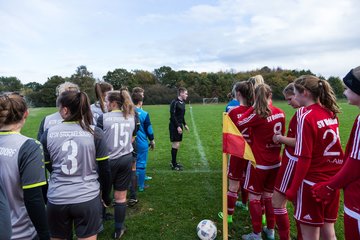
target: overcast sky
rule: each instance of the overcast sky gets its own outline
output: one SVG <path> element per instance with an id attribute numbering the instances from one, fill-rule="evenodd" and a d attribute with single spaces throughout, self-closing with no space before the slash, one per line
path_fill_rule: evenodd
<path id="1" fill-rule="evenodd" d="M 139 69 L 151 71 L 165 65 L 175 70 L 188 70 L 213 72 L 230 70 L 243 71 L 258 69 L 264 67 L 290 69 L 308 69 L 317 75 L 342 77 L 352 68 L 360 65 L 360 0 L 354 0 L 182 0 L 22 0 L 0 0 L 0 76 L 16 76 L 24 83 L 34 81 L 43 83 L 52 75 L 71 76 L 79 65 L 86 65 L 88 69 L 95 77 L 100 79 L 109 71 L 122 67 L 129 71 Z"/>

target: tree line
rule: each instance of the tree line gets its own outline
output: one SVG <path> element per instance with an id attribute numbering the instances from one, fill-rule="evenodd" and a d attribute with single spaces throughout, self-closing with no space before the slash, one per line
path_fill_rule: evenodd
<path id="1" fill-rule="evenodd" d="M 200 72 L 182 70 L 176 71 L 168 66 L 163 66 L 151 72 L 143 70 L 134 70 L 130 71 L 120 68 L 110 71 L 101 80 L 110 83 L 117 89 L 124 86 L 128 87 L 129 91 L 138 86 L 145 89 L 145 104 L 168 104 L 176 95 L 176 89 L 181 86 L 187 88 L 189 93 L 189 100 L 193 103 L 202 102 L 202 98 L 210 98 L 217 97 L 221 103 L 229 100 L 227 96 L 231 90 L 234 83 L 245 80 L 254 75 L 261 74 L 264 78 L 266 83 L 272 87 L 273 93 L 273 99 L 283 99 L 282 91 L 287 84 L 291 82 L 299 76 L 308 74 L 315 75 L 309 70 L 285 70 L 280 68 L 272 69 L 266 66 L 260 69 L 242 72 L 229 71 L 209 72 Z M 0 92 L 13 91 L 19 92 L 26 97 L 27 100 L 32 107 L 50 107 L 55 106 L 56 97 L 55 92 L 58 85 L 66 81 L 69 81 L 79 85 L 80 89 L 88 94 L 91 101 L 95 102 L 94 84 L 100 79 L 95 79 L 92 72 L 89 71 L 86 66 L 83 65 L 78 67 L 70 77 L 64 77 L 56 75 L 48 78 L 44 85 L 34 81 L 23 85 L 17 77 L 0 77 Z M 342 98 L 344 89 L 341 79 L 333 76 L 326 79 L 321 76 L 317 76 L 328 81 L 333 88 L 335 93 L 338 98 Z"/>

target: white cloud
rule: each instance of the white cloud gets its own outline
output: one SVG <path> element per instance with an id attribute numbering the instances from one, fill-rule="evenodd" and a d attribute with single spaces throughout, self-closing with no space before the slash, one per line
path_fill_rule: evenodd
<path id="1" fill-rule="evenodd" d="M 53 75 L 70 76 L 79 65 L 85 65 L 99 78 L 116 68 L 153 70 L 166 64 L 177 70 L 212 71 L 231 69 L 245 71 L 265 66 L 298 69 L 309 69 L 316 74 L 341 76 L 351 68 L 359 65 L 360 20 L 357 13 L 360 8 L 360 2 L 356 0 L 320 0 L 316 1 L 304 0 L 285 0 L 263 1 L 242 0 L 194 1 L 179 1 L 170 3 L 164 0 L 150 0 L 139 3 L 131 1 L 110 1 L 102 2 L 81 0 L 77 1 L 65 0 L 52 1 L 38 0 L 23 1 L 16 0 L 1 2 L 0 21 L 4 23 L 0 28 L 0 76 L 16 76 L 24 82 L 34 81 L 45 82 L 47 78 Z"/>

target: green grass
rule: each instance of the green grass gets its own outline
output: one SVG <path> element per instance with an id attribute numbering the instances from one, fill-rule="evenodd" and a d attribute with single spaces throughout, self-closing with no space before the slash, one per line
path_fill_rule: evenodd
<path id="1" fill-rule="evenodd" d="M 151 186 L 143 192 L 138 194 L 139 202 L 135 207 L 129 208 L 127 212 L 126 225 L 128 230 L 123 238 L 136 240 L 147 239 L 190 239 L 197 239 L 195 228 L 201 219 L 211 219 L 217 224 L 218 232 L 218 239 L 222 239 L 222 221 L 218 219 L 217 213 L 222 210 L 221 168 L 222 164 L 222 113 L 225 107 L 224 103 L 216 105 L 192 105 L 192 110 L 187 105 L 186 119 L 191 131 L 185 133 L 178 155 L 178 161 L 183 164 L 186 169 L 182 172 L 171 171 L 169 165 L 171 157 L 170 152 L 171 148 L 168 131 L 169 113 L 169 106 L 165 105 L 157 106 L 144 106 L 145 111 L 149 111 L 155 134 L 156 150 L 150 151 L 148 161 L 147 174 L 154 178 L 147 183 Z M 340 122 L 340 133 L 343 146 L 345 146 L 355 117 L 358 113 L 358 109 L 342 101 L 343 114 L 339 114 Z M 31 109 L 29 118 L 22 132 L 27 136 L 36 137 L 40 122 L 45 115 L 55 112 L 56 108 L 41 108 L 37 109 Z M 251 223 L 248 214 L 236 209 L 234 217 L 234 222 L 229 228 L 230 239 L 239 239 L 241 235 L 251 231 Z M 341 204 L 339 219 L 336 224 L 337 239 L 344 239 L 343 228 L 343 204 Z M 114 224 L 110 221 L 105 223 L 105 231 L 99 235 L 99 239 L 111 239 Z M 275 104 L 286 112 L 288 122 L 294 112 L 285 102 L 275 102 Z M 295 226 L 292 219 L 292 235 L 295 236 Z M 290 213 L 293 210 L 289 205 Z"/>

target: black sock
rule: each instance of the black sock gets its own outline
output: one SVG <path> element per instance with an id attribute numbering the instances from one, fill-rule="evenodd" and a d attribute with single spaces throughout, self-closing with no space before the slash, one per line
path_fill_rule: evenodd
<path id="1" fill-rule="evenodd" d="M 131 179 L 130 190 L 130 194 L 129 198 L 132 199 L 137 199 L 136 193 L 137 183 L 137 178 L 136 171 L 132 171 L 131 174 Z"/>
<path id="2" fill-rule="evenodd" d="M 177 158 L 177 153 L 178 149 L 174 148 L 171 149 L 172 161 L 172 165 L 175 166 L 177 165 L 176 156 Z"/>
<path id="3" fill-rule="evenodd" d="M 106 209 L 103 205 L 102 210 L 102 216 L 104 220 L 106 217 Z"/>
<path id="4" fill-rule="evenodd" d="M 115 203 L 114 208 L 114 213 L 115 217 L 114 221 L 115 225 L 115 230 L 116 232 L 120 232 L 123 227 L 125 219 L 126 211 L 126 203 Z"/>

